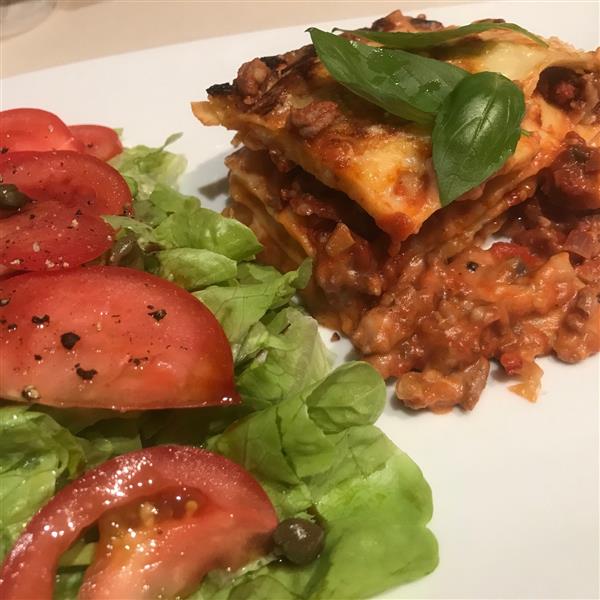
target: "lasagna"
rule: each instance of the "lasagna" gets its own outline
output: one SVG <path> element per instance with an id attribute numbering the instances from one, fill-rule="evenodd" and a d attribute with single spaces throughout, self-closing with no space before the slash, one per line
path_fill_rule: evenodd
<path id="1" fill-rule="evenodd" d="M 428 56 L 474 73 L 489 71 L 503 74 L 523 91 L 526 109 L 516 150 L 498 171 L 447 206 L 441 207 L 433 164 L 431 128 L 403 120 L 354 94 L 332 77 L 311 45 L 277 56 L 255 58 L 241 66 L 233 83 L 212 85 L 205 101 L 192 103 L 194 114 L 206 125 L 220 125 L 234 131 L 237 149 L 228 159 L 231 203 L 226 212 L 252 227 L 263 245 L 262 260 L 283 270 L 295 269 L 307 256 L 313 260 L 313 278 L 304 292 L 305 303 L 322 324 L 342 331 L 385 378 L 395 378 L 397 398 L 406 406 L 444 412 L 457 405 L 472 410 L 484 388 L 492 360 L 498 361 L 509 375 L 518 379 L 512 389 L 533 401 L 538 393 L 541 371 L 534 358 L 552 353 L 565 362 L 576 362 L 600 350 L 600 52 L 581 52 L 554 38 L 541 45 L 513 30 L 482 31 L 427 50 Z M 410 18 L 397 11 L 374 23 L 371 31 L 414 32 L 443 30 L 442 24 L 424 17 Z"/>

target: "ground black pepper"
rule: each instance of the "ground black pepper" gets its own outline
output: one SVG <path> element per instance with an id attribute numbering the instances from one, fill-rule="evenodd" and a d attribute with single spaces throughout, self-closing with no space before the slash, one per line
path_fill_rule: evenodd
<path id="1" fill-rule="evenodd" d="M 161 320 L 165 317 L 167 313 L 165 309 L 159 309 L 148 313 L 148 315 L 153 317 L 156 321 L 160 321 Z"/>
<path id="2" fill-rule="evenodd" d="M 143 361 L 147 361 L 149 360 L 148 357 L 131 357 L 128 362 L 134 364 L 137 368 Z"/>
<path id="3" fill-rule="evenodd" d="M 91 381 L 96 374 L 97 374 L 97 370 L 93 369 L 84 369 L 76 364 L 76 372 L 79 377 L 86 381 Z"/>
<path id="4" fill-rule="evenodd" d="M 39 326 L 43 326 L 49 324 L 50 320 L 50 316 L 46 314 L 40 317 L 38 316 L 32 316 L 32 320 L 31 318 L 32 323 Z"/>
<path id="5" fill-rule="evenodd" d="M 60 340 L 61 338 L 61 343 L 66 349 L 71 350 L 75 345 L 81 338 L 76 333 L 72 332 L 67 332 L 62 334 Z"/>

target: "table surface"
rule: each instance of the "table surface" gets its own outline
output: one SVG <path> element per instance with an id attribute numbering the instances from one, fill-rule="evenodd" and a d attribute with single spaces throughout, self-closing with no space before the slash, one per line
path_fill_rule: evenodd
<path id="1" fill-rule="evenodd" d="M 115 54 L 198 39 L 250 31 L 345 18 L 386 14 L 397 8 L 407 11 L 412 11 L 436 4 L 458 3 L 439 0 L 422 0 L 418 1 L 396 0 L 379 1 L 325 0 L 284 1 L 280 0 L 245 1 L 163 0 L 58 0 L 53 11 L 43 22 L 26 32 L 1 39 L 0 44 L 0 76 L 4 78 L 48 67 Z M 38 0 L 20 0 L 26 2 L 34 2 Z"/>

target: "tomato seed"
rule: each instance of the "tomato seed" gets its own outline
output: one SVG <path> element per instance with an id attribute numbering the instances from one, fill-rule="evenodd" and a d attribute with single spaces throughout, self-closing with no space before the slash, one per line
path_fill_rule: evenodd
<path id="1" fill-rule="evenodd" d="M 21 395 L 25 400 L 30 401 L 36 401 L 40 399 L 41 395 L 35 386 L 29 385 L 22 389 Z"/>

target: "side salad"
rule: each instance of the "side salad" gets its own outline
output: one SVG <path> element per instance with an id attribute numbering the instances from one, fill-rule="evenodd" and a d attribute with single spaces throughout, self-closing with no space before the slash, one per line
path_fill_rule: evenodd
<path id="1" fill-rule="evenodd" d="M 425 575 L 437 567 L 437 541 L 427 526 L 432 514 L 431 491 L 419 468 L 374 425 L 385 403 L 385 384 L 367 363 L 349 362 L 334 369 L 315 322 L 294 299 L 311 275 L 309 262 L 285 275 L 253 261 L 262 248 L 249 228 L 201 206 L 197 198 L 180 194 L 176 182 L 187 166 L 184 158 L 168 150 L 176 135 L 159 148 L 140 146 L 125 149 L 102 128 L 69 129 L 55 116 L 39 110 L 13 136 L 13 149 L 2 136 L 0 166 L 3 201 L 0 224 L 0 260 L 5 271 L 0 281 L 1 357 L 0 446 L 0 594 L 4 598 L 192 598 L 196 600 L 365 598 Z M 167 357 L 172 380 L 140 356 L 130 356 L 128 366 L 118 362 L 122 324 L 100 327 L 86 337 L 79 331 L 60 331 L 54 321 L 67 316 L 122 302 L 124 315 L 135 298 L 144 296 L 150 282 L 165 305 L 147 305 L 146 320 L 134 327 L 140 341 L 180 346 Z M 11 390 L 24 359 L 4 313 L 52 306 L 29 324 L 46 336 L 60 336 L 63 354 L 41 350 L 30 360 L 49 363 L 57 382 L 50 393 L 36 389 L 35 382 L 18 398 Z M 87 149 L 115 180 L 119 172 L 130 193 L 125 197 L 119 184 L 90 193 L 108 180 L 85 171 L 84 192 L 75 175 L 33 190 L 19 165 L 68 159 L 79 164 Z M 41 251 L 58 252 L 42 263 L 32 254 L 31 262 L 10 263 L 40 233 L 13 220 L 31 213 L 51 225 Z M 36 137 L 37 148 L 30 148 L 32 122 L 46 124 L 51 117 L 54 135 Z M 87 266 L 55 266 L 74 243 Z M 63 217 L 89 217 L 85 236 L 60 225 Z M 79 375 L 78 387 L 68 390 L 61 383 L 65 367 Z M 75 348 L 95 364 L 63 365 Z M 98 385 L 103 369 L 115 369 L 112 385 Z M 113 211 L 98 199 L 126 197 Z M 3 111 L 0 124 L 14 124 L 16 111 Z M 83 195 L 88 203 L 77 216 L 69 213 Z M 86 297 L 76 295 L 81 276 L 85 271 Z M 123 375 L 132 367 L 143 386 Z M 14 309 L 15 290 L 24 290 L 19 306 Z M 67 241 L 56 251 L 52 239 Z M 87 339 L 97 345 L 85 355 Z M 13 184 L 14 170 L 22 179 Z"/>

